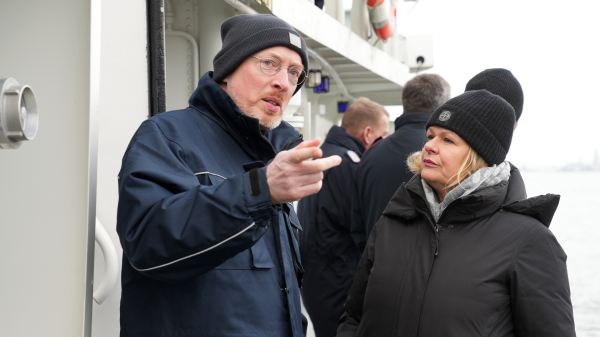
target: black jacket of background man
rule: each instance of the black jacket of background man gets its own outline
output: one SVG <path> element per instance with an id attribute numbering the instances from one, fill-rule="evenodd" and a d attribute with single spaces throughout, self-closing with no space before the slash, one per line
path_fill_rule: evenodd
<path id="1" fill-rule="evenodd" d="M 362 251 L 373 227 L 383 212 L 391 198 L 402 183 L 408 181 L 413 175 L 408 169 L 405 162 L 409 154 L 417 151 L 421 151 L 426 141 L 425 125 L 432 113 L 409 113 L 403 114 L 395 120 L 395 133 L 375 144 L 367 150 L 362 159 L 356 174 L 355 191 L 353 191 L 351 227 L 352 236 L 361 251 Z"/>
<path id="2" fill-rule="evenodd" d="M 344 311 L 343 305 L 351 286 L 361 253 L 355 245 L 350 235 L 351 197 L 354 187 L 353 178 L 361 156 L 365 149 L 364 145 L 356 138 L 350 135 L 341 127 L 332 126 L 322 146 L 323 157 L 338 155 L 343 159 L 340 165 L 324 172 L 323 186 L 320 192 L 300 200 L 298 208 L 298 215 L 304 231 L 300 233 L 300 251 L 302 263 L 305 269 L 302 293 L 303 302 L 313 323 L 317 337 L 331 337 L 335 335 L 339 319 Z"/>
<path id="3" fill-rule="evenodd" d="M 450 203 L 440 216 L 436 229 L 425 196 L 420 175 L 416 175 L 396 192 L 371 234 L 358 267 L 357 274 L 345 306 L 346 311 L 340 322 L 337 337 L 387 336 L 420 337 L 442 336 L 447 337 L 487 336 L 524 337 L 575 337 L 575 331 L 566 264 L 566 254 L 548 228 L 559 202 L 559 195 L 547 194 L 525 200 L 525 187 L 518 170 L 513 167 L 509 181 L 481 189 Z"/>

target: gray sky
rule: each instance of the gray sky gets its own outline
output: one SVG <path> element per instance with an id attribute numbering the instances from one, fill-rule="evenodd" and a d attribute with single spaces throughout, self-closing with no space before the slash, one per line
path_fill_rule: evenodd
<path id="1" fill-rule="evenodd" d="M 600 106 L 597 102 L 600 90 L 600 21 L 597 16 L 600 12 L 600 3 L 596 1 L 546 1 L 422 0 L 417 3 L 400 1 L 398 12 L 398 32 L 404 35 L 428 34 L 433 35 L 435 43 L 435 67 L 425 72 L 438 73 L 451 84 L 453 97 L 462 93 L 467 82 L 473 76 L 484 69 L 501 67 L 511 70 L 523 87 L 525 99 L 524 110 L 514 136 L 508 159 L 519 167 L 535 168 L 561 166 L 570 163 L 592 163 L 595 151 L 600 152 Z"/>

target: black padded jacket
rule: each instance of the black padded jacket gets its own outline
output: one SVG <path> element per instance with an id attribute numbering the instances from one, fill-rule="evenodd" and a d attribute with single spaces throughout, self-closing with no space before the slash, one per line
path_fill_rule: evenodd
<path id="1" fill-rule="evenodd" d="M 546 337 L 566 337 L 575 336 L 574 324 L 566 264 L 566 254 L 548 228 L 559 201 L 559 196 L 551 194 L 525 199 L 525 189 L 519 171 L 513 166 L 510 181 L 479 190 L 452 202 L 442 214 L 438 223 L 434 223 L 425 198 L 420 176 L 416 175 L 407 183 L 402 185 L 391 200 L 370 236 L 358 268 L 337 333 L 338 337 L 361 336 L 443 337 L 487 336 Z"/>

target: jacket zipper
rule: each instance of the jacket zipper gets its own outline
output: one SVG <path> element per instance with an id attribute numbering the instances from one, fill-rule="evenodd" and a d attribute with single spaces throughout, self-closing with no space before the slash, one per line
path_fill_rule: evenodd
<path id="1" fill-rule="evenodd" d="M 436 238 L 436 243 L 435 256 L 438 256 L 439 250 L 439 227 L 438 223 L 434 222 L 431 216 L 428 213 L 426 214 L 435 232 Z"/>
<path id="2" fill-rule="evenodd" d="M 439 252 L 439 232 L 438 225 L 433 219 L 431 212 L 427 206 L 425 211 L 421 210 L 422 213 L 426 216 L 429 221 L 431 226 L 435 233 L 436 237 L 436 247 L 434 256 L 437 256 Z M 427 205 L 427 201 L 417 194 L 415 192 L 415 195 L 425 202 L 426 206 Z"/>
<path id="3" fill-rule="evenodd" d="M 434 229 L 435 227 L 437 243 L 436 244 L 436 251 L 435 255 L 437 256 L 438 255 L 439 237 L 439 224 L 444 217 L 445 216 L 448 214 L 450 209 L 455 206 L 456 202 L 456 200 L 452 202 L 446 208 L 443 213 L 435 224 Z M 461 199 L 456 199 L 459 200 Z"/>
<path id="4" fill-rule="evenodd" d="M 262 160 L 259 150 L 253 139 L 248 138 L 248 140 L 252 145 L 256 154 L 257 156 L 258 154 L 258 158 Z M 242 115 L 240 115 L 241 120 L 242 119 L 247 130 L 251 133 L 251 131 L 244 116 Z"/>
<path id="5" fill-rule="evenodd" d="M 435 232 L 436 236 L 436 248 L 434 257 L 438 255 L 439 243 L 439 234 L 438 227 L 437 223 L 433 221 L 432 217 L 429 210 L 425 211 L 427 212 L 423 212 L 426 216 L 430 222 Z M 426 284 L 428 283 L 429 279 L 433 266 L 434 260 L 436 259 L 431 259 L 431 263 L 430 261 L 428 276 Z M 422 308 L 424 300 L 424 292 L 421 298 L 421 302 L 420 309 L 418 310 L 422 310 Z M 420 314 L 419 316 L 419 321 L 420 319 Z M 395 329 L 394 327 L 394 331 L 395 333 Z"/>
<path id="6" fill-rule="evenodd" d="M 293 140 L 287 144 L 286 144 L 282 150 L 287 150 L 288 147 L 297 141 L 302 139 L 303 136 L 300 133 L 300 136 Z M 273 151 L 274 156 L 278 155 L 274 147 L 265 136 L 261 133 L 262 138 L 268 143 L 271 145 L 271 148 Z"/>
<path id="7" fill-rule="evenodd" d="M 290 145 L 291 147 L 291 145 L 299 140 L 302 140 L 303 139 L 303 135 L 301 133 L 300 136 L 288 143 L 282 150 L 282 151 L 287 150 Z"/>

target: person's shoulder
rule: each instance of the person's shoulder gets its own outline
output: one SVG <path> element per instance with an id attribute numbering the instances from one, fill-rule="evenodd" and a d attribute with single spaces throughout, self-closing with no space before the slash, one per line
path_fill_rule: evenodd
<path id="1" fill-rule="evenodd" d="M 351 159 L 350 158 L 346 156 L 346 151 L 350 151 L 347 147 L 332 143 L 325 140 L 321 146 L 322 147 L 320 147 L 323 152 L 323 157 L 327 157 L 333 155 L 337 155 L 341 157 L 342 157 L 342 161 L 347 160 Z M 360 155 L 356 154 L 358 155 L 360 159 Z"/>
<path id="2" fill-rule="evenodd" d="M 377 152 L 382 148 L 386 146 L 384 144 L 382 147 L 381 143 L 382 145 L 389 137 L 387 138 L 382 138 L 376 141 L 367 148 L 364 153 L 363 156 L 367 155 L 370 152 Z"/>
<path id="3" fill-rule="evenodd" d="M 354 165 L 358 165 L 359 164 L 361 160 L 361 156 L 354 151 L 350 150 L 346 150 L 344 154 L 346 156 L 342 159 L 349 159 L 348 162 Z"/>
<path id="4" fill-rule="evenodd" d="M 148 119 L 147 122 L 155 123 L 157 127 L 164 136 L 172 140 L 189 137 L 196 138 L 194 135 L 200 132 L 207 131 L 210 129 L 214 129 L 215 125 L 207 118 L 205 118 L 203 114 L 199 113 L 194 109 L 189 107 L 184 109 L 168 111 L 154 116 Z"/>
<path id="5" fill-rule="evenodd" d="M 360 166 L 369 165 L 377 165 L 381 162 L 386 162 L 390 160 L 389 152 L 390 152 L 389 145 L 390 147 L 390 138 L 393 134 L 373 144 L 366 150 L 362 156 Z"/>
<path id="6" fill-rule="evenodd" d="M 554 235 L 546 225 L 531 215 L 516 213 L 508 211 L 501 211 L 499 221 L 503 227 L 503 232 L 507 235 L 509 235 L 514 238 L 516 244 L 515 248 L 533 245 L 534 246 L 550 241 L 556 242 L 556 239 Z"/>
<path id="7" fill-rule="evenodd" d="M 189 108 L 184 108 L 186 109 L 173 110 L 161 113 L 151 117 L 147 121 L 152 121 L 159 125 L 164 125 L 185 123 L 189 123 L 192 118 L 193 120 L 194 114 L 193 109 Z"/>
<path id="8" fill-rule="evenodd" d="M 553 232 L 541 222 L 529 216 L 521 214 L 516 214 L 504 225 L 509 225 L 511 230 L 505 233 L 515 240 L 511 246 L 517 260 L 523 259 L 527 260 L 536 256 L 546 261 L 553 261 L 562 259 L 566 259 L 566 255 L 564 251 Z"/>

